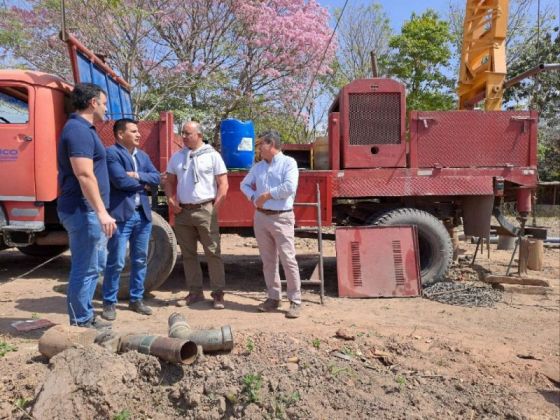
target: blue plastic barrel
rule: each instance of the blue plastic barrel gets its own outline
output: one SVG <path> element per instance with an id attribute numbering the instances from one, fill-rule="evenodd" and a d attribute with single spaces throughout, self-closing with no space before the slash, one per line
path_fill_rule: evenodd
<path id="1" fill-rule="evenodd" d="M 235 119 L 229 118 L 222 121 L 220 125 L 221 141 L 221 153 L 227 168 L 230 169 L 249 169 L 253 164 L 255 152 L 254 143 L 255 135 L 253 121 L 242 121 Z"/>

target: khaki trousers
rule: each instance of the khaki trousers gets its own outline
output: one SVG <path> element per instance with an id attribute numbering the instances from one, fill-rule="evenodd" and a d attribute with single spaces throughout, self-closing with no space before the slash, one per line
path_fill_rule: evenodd
<path id="1" fill-rule="evenodd" d="M 287 286 L 287 295 L 289 300 L 298 304 L 301 304 L 301 283 L 299 269 L 296 259 L 296 254 L 294 240 L 294 226 L 295 222 L 294 213 L 290 212 L 268 215 L 256 211 L 254 218 L 254 230 L 260 253 L 263 265 L 263 272 L 269 298 L 279 300 L 281 299 L 281 285 L 278 262 L 279 257 L 286 276 Z"/>
<path id="2" fill-rule="evenodd" d="M 197 252 L 197 241 L 201 243 L 207 260 L 211 287 L 212 291 L 222 291 L 225 286 L 225 272 L 220 250 L 220 238 L 217 214 L 211 201 L 197 209 L 187 209 L 183 208 L 181 212 L 175 216 L 175 232 L 182 254 L 186 285 L 189 292 L 199 293 L 203 291 L 203 278 Z"/>

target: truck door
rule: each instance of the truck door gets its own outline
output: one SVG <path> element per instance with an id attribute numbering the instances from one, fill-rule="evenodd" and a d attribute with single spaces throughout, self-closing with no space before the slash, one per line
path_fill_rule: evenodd
<path id="1" fill-rule="evenodd" d="M 36 194 L 35 189 L 34 160 L 34 129 L 33 118 L 34 90 L 32 86 L 21 83 L 0 82 L 0 201 L 35 201 Z"/>

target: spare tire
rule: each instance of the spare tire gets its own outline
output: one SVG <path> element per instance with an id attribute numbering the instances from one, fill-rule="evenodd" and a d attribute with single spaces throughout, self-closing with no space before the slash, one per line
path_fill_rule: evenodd
<path id="1" fill-rule="evenodd" d="M 420 260 L 421 277 L 422 285 L 425 287 L 442 280 L 451 265 L 453 257 L 453 249 L 452 242 L 447 230 L 441 221 L 426 211 L 410 208 L 402 208 L 392 210 L 380 215 L 373 216 L 367 223 L 371 225 L 387 226 L 398 225 L 413 225 L 417 226 Z"/>
<path id="2" fill-rule="evenodd" d="M 155 212 L 152 212 L 152 230 L 149 245 L 147 260 L 147 272 L 144 284 L 145 292 L 155 290 L 161 286 L 166 280 L 174 267 L 177 256 L 177 244 L 175 235 L 172 228 L 164 218 Z M 128 255 L 125 267 L 121 273 L 118 299 L 129 299 L 130 266 Z M 98 282 L 97 293 L 102 297 L 102 289 L 103 277 L 101 276 Z"/>

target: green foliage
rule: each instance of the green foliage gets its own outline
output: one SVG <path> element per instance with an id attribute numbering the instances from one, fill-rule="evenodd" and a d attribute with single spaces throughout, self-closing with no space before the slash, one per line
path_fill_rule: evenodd
<path id="1" fill-rule="evenodd" d="M 6 356 L 5 355 L 9 352 L 13 352 L 17 351 L 17 347 L 8 343 L 4 341 L 0 341 L 0 357 Z"/>
<path id="2" fill-rule="evenodd" d="M 399 386 L 399 390 L 402 391 L 403 391 L 406 386 L 407 380 L 406 382 L 406 378 L 400 375 L 399 374 L 396 378 L 396 381 Z"/>
<path id="3" fill-rule="evenodd" d="M 125 410 L 122 410 L 113 416 L 113 420 L 128 420 L 132 418 L 132 416 L 130 412 L 128 410 L 124 409 Z"/>
<path id="4" fill-rule="evenodd" d="M 528 79 L 506 91 L 504 97 L 506 105 L 516 108 L 527 108 L 539 111 L 538 163 L 539 175 L 541 181 L 555 181 L 560 180 L 560 112 L 560 71 L 543 72 L 536 77 Z M 560 56 L 560 35 L 557 28 L 541 33 L 538 45 L 536 35 L 528 43 L 528 47 L 521 51 L 517 60 L 508 69 L 508 79 L 534 67 L 539 63 L 557 63 Z"/>
<path id="5" fill-rule="evenodd" d="M 247 374 L 242 378 L 243 388 L 242 392 L 246 394 L 248 402 L 255 403 L 259 402 L 260 398 L 259 394 L 262 386 L 262 376 L 259 374 Z"/>
<path id="6" fill-rule="evenodd" d="M 355 352 L 352 348 L 345 346 L 344 345 L 341 349 L 341 353 L 345 354 L 343 355 L 351 356 L 351 357 L 355 356 Z"/>
<path id="7" fill-rule="evenodd" d="M 246 341 L 246 349 L 248 353 L 252 353 L 255 348 L 255 344 L 253 340 L 249 337 L 248 337 Z"/>
<path id="8" fill-rule="evenodd" d="M 17 398 L 14 402 L 14 405 L 18 408 L 24 410 L 27 406 L 31 401 L 32 400 L 22 397 L 21 398 Z"/>
<path id="9" fill-rule="evenodd" d="M 276 396 L 273 405 L 273 410 L 274 418 L 283 419 L 287 418 L 285 411 L 285 408 L 293 405 L 300 401 L 301 396 L 297 390 L 289 394 L 284 394 L 282 393 Z"/>
<path id="10" fill-rule="evenodd" d="M 349 374 L 351 370 L 347 367 L 342 367 L 338 366 L 335 364 L 329 364 L 327 368 L 329 372 L 333 377 L 337 377 L 341 374 Z"/>
<path id="11" fill-rule="evenodd" d="M 319 349 L 321 344 L 321 340 L 318 338 L 316 338 L 312 340 L 311 344 L 312 344 L 314 348 Z"/>
<path id="12" fill-rule="evenodd" d="M 436 12 L 430 9 L 419 16 L 413 13 L 411 19 L 403 24 L 401 34 L 392 37 L 389 44 L 393 51 L 389 58 L 387 67 L 389 74 L 403 82 L 407 89 L 407 110 L 444 110 L 454 108 L 454 98 L 452 91 L 455 82 L 444 73 L 444 67 L 448 65 L 451 55 L 449 39 L 450 35 L 449 26 L 447 22 L 441 20 Z"/>

